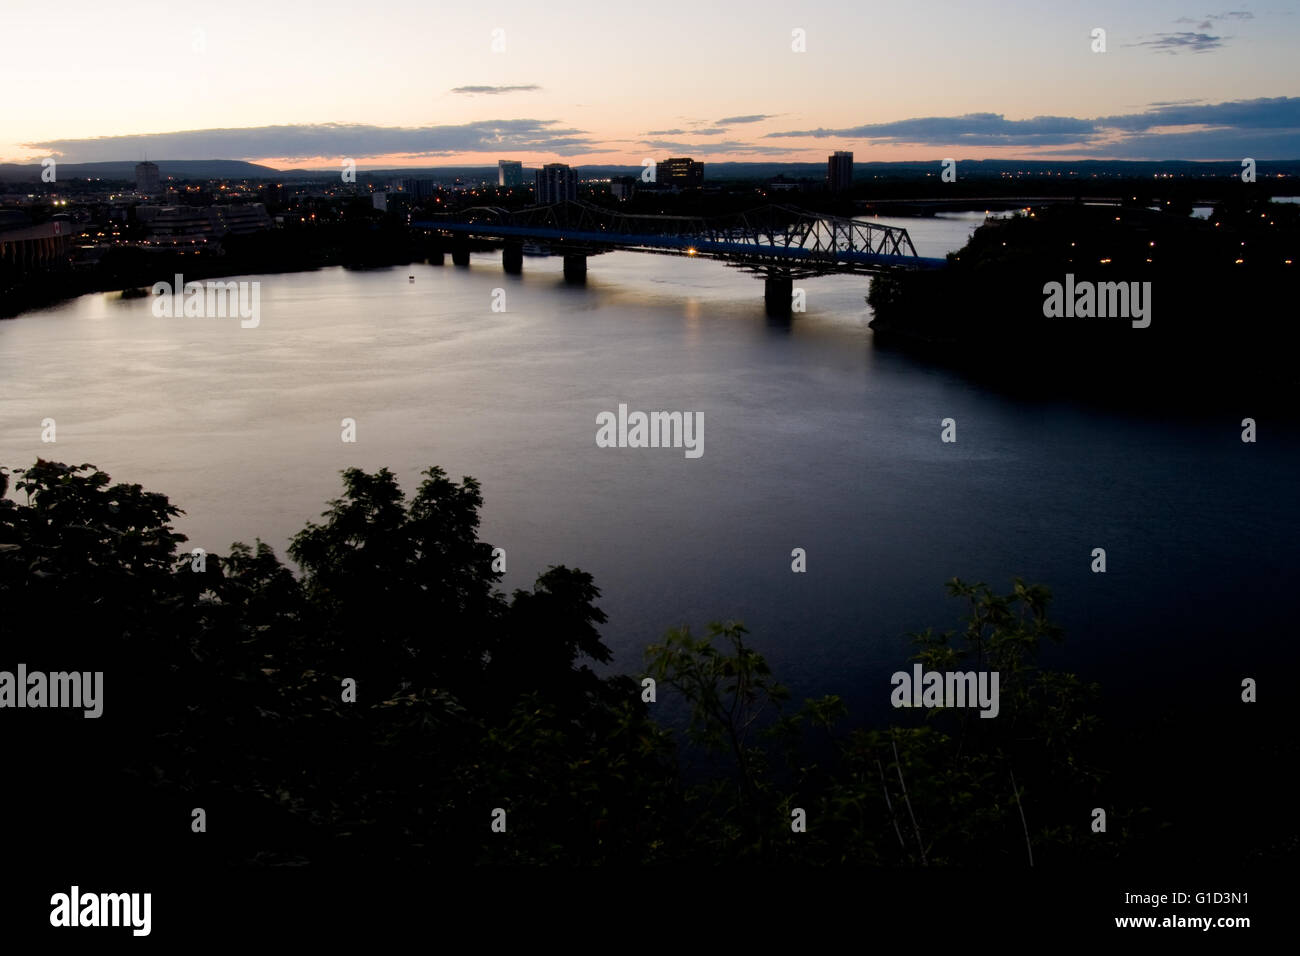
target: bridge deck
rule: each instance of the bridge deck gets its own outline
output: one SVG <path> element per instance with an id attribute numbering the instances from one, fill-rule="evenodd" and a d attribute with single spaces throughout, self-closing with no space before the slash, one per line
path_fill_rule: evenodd
<path id="1" fill-rule="evenodd" d="M 723 260 L 740 267 L 775 274 L 801 277 L 835 273 L 868 273 L 881 270 L 943 268 L 947 259 L 918 256 L 905 229 L 865 221 L 824 216 L 791 207 L 774 206 L 715 218 L 631 215 L 573 201 L 513 211 L 483 206 L 412 223 L 414 227 L 456 235 L 488 239 L 549 242 L 560 254 L 590 255 L 619 249 L 649 253 L 694 256 Z"/>
<path id="2" fill-rule="evenodd" d="M 890 267 L 928 269 L 941 268 L 947 264 L 947 259 L 843 250 L 831 252 L 801 248 L 747 243 L 728 243 L 683 237 L 625 234 L 613 236 L 607 233 L 511 226 L 485 226 L 481 224 L 429 222 L 413 222 L 414 227 L 439 230 L 485 238 L 532 240 L 547 240 L 566 246 L 581 247 L 570 250 L 576 254 L 619 250 L 684 255 L 731 260 L 749 260 L 756 266 L 784 263 L 797 266 L 812 266 L 816 271 L 835 272 L 857 272 Z"/>

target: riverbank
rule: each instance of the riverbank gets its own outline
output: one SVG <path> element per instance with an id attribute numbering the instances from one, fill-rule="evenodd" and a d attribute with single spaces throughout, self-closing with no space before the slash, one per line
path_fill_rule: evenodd
<path id="1" fill-rule="evenodd" d="M 1228 397 L 1291 398 L 1297 381 L 1292 355 L 1298 344 L 1292 300 L 1300 255 L 1300 210 L 1292 204 L 1262 204 L 1220 209 L 1208 221 L 1137 209 L 1055 205 L 983 225 L 940 273 L 896 273 L 875 278 L 868 296 L 876 345 L 911 352 L 999 384 L 1098 394 L 1120 392 L 1197 403 Z"/>
<path id="2" fill-rule="evenodd" d="M 425 261 L 438 248 L 403 226 L 370 226 L 349 223 L 227 237 L 215 251 L 195 253 L 152 251 L 135 247 L 109 250 L 91 267 L 42 273 L 0 281 L 0 319 L 11 318 L 88 294 L 121 291 L 128 296 L 136 290 L 149 289 L 157 281 L 172 282 L 177 272 L 194 281 L 240 275 L 298 273 L 339 265 L 349 268 L 379 268 Z"/>

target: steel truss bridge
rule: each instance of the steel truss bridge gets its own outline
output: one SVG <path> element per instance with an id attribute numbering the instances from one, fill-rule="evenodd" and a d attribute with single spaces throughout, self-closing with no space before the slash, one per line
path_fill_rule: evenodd
<path id="1" fill-rule="evenodd" d="M 628 214 L 577 200 L 513 210 L 494 207 L 473 207 L 411 223 L 414 227 L 439 232 L 451 238 L 454 261 L 468 263 L 467 249 L 457 257 L 456 239 L 496 240 L 504 242 L 506 271 L 518 271 L 523 243 L 548 245 L 550 254 L 564 255 L 566 278 L 585 276 L 585 257 L 615 250 L 712 258 L 783 283 L 795 279 L 837 273 L 872 273 L 897 269 L 933 269 L 943 267 L 947 260 L 918 256 L 906 230 L 863 220 L 828 216 L 785 205 L 771 205 L 744 212 L 707 217 Z"/>

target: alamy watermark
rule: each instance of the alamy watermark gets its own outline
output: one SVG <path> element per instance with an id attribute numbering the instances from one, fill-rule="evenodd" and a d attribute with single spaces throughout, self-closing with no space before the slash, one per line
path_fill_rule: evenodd
<path id="1" fill-rule="evenodd" d="M 1086 280 L 1076 282 L 1073 273 L 1065 275 L 1065 283 L 1050 281 L 1043 286 L 1044 301 L 1043 316 L 1050 318 L 1132 318 L 1132 328 L 1145 328 L 1151 325 L 1151 282 L 1094 282 Z"/>
<path id="2" fill-rule="evenodd" d="M 73 884 L 69 893 L 56 893 L 51 896 L 50 925 L 56 927 L 131 927 L 134 936 L 148 936 L 151 931 L 151 893 L 81 893 L 79 886 Z"/>
<path id="3" fill-rule="evenodd" d="M 219 318 L 239 317 L 241 328 L 256 328 L 260 322 L 260 281 L 230 281 L 184 282 L 182 274 L 175 274 L 174 283 L 163 281 L 156 282 L 151 289 L 153 295 L 152 312 L 155 317 Z"/>
<path id="4" fill-rule="evenodd" d="M 617 412 L 603 411 L 596 416 L 597 425 L 596 446 L 603 448 L 684 448 L 684 458 L 701 458 L 703 451 L 703 412 L 634 411 L 629 414 L 627 404 L 620 403 Z"/>
<path id="5" fill-rule="evenodd" d="M 103 710 L 103 672 L 53 672 L 49 674 L 37 671 L 29 672 L 25 664 L 19 662 L 16 672 L 0 671 L 0 708 L 79 708 L 84 710 L 83 718 L 99 718 Z"/>
<path id="6" fill-rule="evenodd" d="M 962 672 L 923 671 L 922 664 L 916 663 L 911 674 L 904 671 L 895 672 L 890 679 L 895 688 L 891 694 L 891 703 L 894 708 L 913 707 L 937 708 L 980 707 L 980 718 L 996 718 L 999 712 L 999 672 L 974 671 Z"/>

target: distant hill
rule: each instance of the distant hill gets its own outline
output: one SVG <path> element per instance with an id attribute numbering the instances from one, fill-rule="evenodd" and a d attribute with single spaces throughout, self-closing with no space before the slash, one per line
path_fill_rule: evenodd
<path id="1" fill-rule="evenodd" d="M 997 178 L 1004 174 L 1061 172 L 1088 175 L 1148 178 L 1157 173 L 1192 175 L 1238 175 L 1241 171 L 1240 161 L 1201 162 L 1181 160 L 1161 161 L 961 160 L 957 164 L 962 179 Z M 743 180 L 764 180 L 780 175 L 793 179 L 824 179 L 826 163 L 758 162 L 712 162 L 705 159 L 706 181 Z M 496 180 L 498 167 L 492 166 L 437 166 L 373 169 L 363 168 L 358 171 L 358 179 L 383 180 L 406 178 L 432 178 L 448 183 L 458 177 L 465 181 Z M 887 162 L 856 160 L 854 170 L 856 180 L 875 176 L 911 179 L 939 175 L 942 158 L 927 161 Z M 643 167 L 638 165 L 576 165 L 579 176 L 585 178 L 641 175 Z M 1300 160 L 1258 161 L 1258 175 L 1300 177 Z M 291 169 L 274 173 L 281 178 L 331 178 L 336 174 L 329 170 Z M 542 163 L 532 163 L 525 166 L 527 176 Z"/>
<path id="2" fill-rule="evenodd" d="M 1074 173 L 1078 175 L 1146 178 L 1158 173 L 1223 176 L 1240 174 L 1240 162 L 1064 160 L 957 160 L 960 179 L 998 178 L 1004 174 Z M 162 177 L 195 180 L 221 179 L 322 180 L 337 178 L 339 169 L 278 169 L 245 161 L 215 160 L 155 160 Z M 825 162 L 801 163 L 779 162 L 711 162 L 706 159 L 706 181 L 765 180 L 782 174 L 788 178 L 821 180 L 825 175 Z M 497 181 L 496 165 L 432 166 L 357 170 L 360 182 L 412 178 L 429 178 L 451 183 L 456 177 L 468 182 Z M 925 161 L 887 162 L 855 161 L 855 179 L 862 180 L 875 176 L 902 179 L 936 176 L 940 170 L 941 158 Z M 59 179 L 95 178 L 133 183 L 135 161 L 58 164 Z M 600 178 L 616 176 L 640 176 L 643 167 L 636 165 L 576 165 L 581 178 Z M 40 182 L 40 164 L 0 164 L 0 182 Z M 1260 161 L 1258 175 L 1300 177 L 1300 160 Z M 529 174 L 540 162 L 525 168 Z"/>
<path id="3" fill-rule="evenodd" d="M 215 160 L 154 160 L 163 178 L 170 176 L 180 179 L 239 178 L 275 178 L 282 175 L 279 171 L 267 166 L 242 161 L 213 159 Z M 89 178 L 134 182 L 136 161 L 117 162 L 58 163 L 57 174 L 60 179 Z M 15 182 L 40 182 L 42 167 L 38 164 L 0 164 L 0 180 Z"/>
<path id="4" fill-rule="evenodd" d="M 1078 174 L 1147 178 L 1157 173 L 1201 174 L 1222 176 L 1240 174 L 1240 161 L 1203 162 L 1179 160 L 1169 161 L 1117 161 L 965 160 L 957 161 L 961 178 L 997 178 L 1004 174 L 1063 172 L 1074 171 Z M 826 163 L 758 162 L 711 162 L 705 159 L 706 181 L 741 180 L 764 180 L 780 175 L 793 179 L 824 179 Z M 369 169 L 358 170 L 359 179 L 433 178 L 447 183 L 458 177 L 465 181 L 496 180 L 498 167 L 493 166 L 441 166 Z M 941 158 L 926 161 L 890 162 L 855 161 L 855 180 L 876 176 L 910 179 L 939 175 Z M 578 165 L 574 168 L 582 178 L 642 175 L 642 165 Z M 1257 168 L 1260 175 L 1300 176 L 1300 160 L 1260 161 Z M 281 178 L 326 178 L 335 175 L 329 170 L 292 169 L 275 173 Z M 525 166 L 526 175 L 541 163 Z"/>

